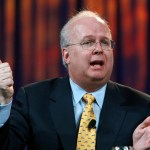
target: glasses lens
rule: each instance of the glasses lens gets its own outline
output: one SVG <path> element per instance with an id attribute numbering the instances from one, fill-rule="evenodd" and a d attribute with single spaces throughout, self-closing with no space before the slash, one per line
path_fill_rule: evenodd
<path id="1" fill-rule="evenodd" d="M 88 40 L 90 41 L 86 41 L 81 44 L 84 50 L 85 48 L 85 50 L 88 49 L 93 49 L 91 48 L 95 47 L 95 42 L 91 40 L 92 41 Z"/>
<path id="2" fill-rule="evenodd" d="M 81 43 L 82 48 L 85 50 L 91 50 L 95 49 L 97 44 L 99 44 L 99 42 L 95 42 L 94 40 L 89 40 L 87 41 L 83 41 L 85 42 Z M 104 39 L 100 41 L 101 48 L 104 50 L 111 50 L 109 49 L 114 48 L 114 41 L 108 39 Z"/>
<path id="3" fill-rule="evenodd" d="M 109 50 L 111 46 L 111 44 L 110 40 L 106 39 L 102 39 L 104 40 L 101 40 L 101 43 L 100 41 L 102 49 L 105 50 Z"/>

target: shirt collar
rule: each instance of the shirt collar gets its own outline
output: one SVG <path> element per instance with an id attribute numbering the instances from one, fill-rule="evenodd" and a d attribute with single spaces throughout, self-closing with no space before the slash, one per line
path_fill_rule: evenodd
<path id="1" fill-rule="evenodd" d="M 80 101 L 84 94 L 88 93 L 88 92 L 84 90 L 84 89 L 79 86 L 74 82 L 70 79 L 70 83 L 72 91 L 73 101 L 74 105 L 75 105 L 80 102 Z M 107 84 L 104 85 L 104 86 L 96 91 L 92 92 L 91 94 L 93 94 L 94 98 L 95 96 L 96 101 L 100 108 L 102 107 L 103 102 L 106 90 L 106 88 Z"/>

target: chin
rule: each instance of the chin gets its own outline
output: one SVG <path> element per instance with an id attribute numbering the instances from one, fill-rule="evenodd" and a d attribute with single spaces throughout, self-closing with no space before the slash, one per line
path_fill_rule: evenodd
<path id="1" fill-rule="evenodd" d="M 109 77 L 109 75 L 103 74 L 99 74 L 101 73 L 97 74 L 99 73 L 96 74 L 92 74 L 90 77 L 91 81 L 96 82 L 94 83 L 98 82 L 96 83 L 100 82 L 104 82 L 103 83 L 108 81 Z"/>
<path id="2" fill-rule="evenodd" d="M 105 76 L 105 75 L 99 72 L 95 73 L 93 73 L 89 76 L 94 79 L 100 80 L 106 77 Z"/>
<path id="3" fill-rule="evenodd" d="M 94 81 L 101 81 L 105 78 L 104 77 L 96 76 L 98 77 L 95 76 L 91 78 L 93 82 Z"/>

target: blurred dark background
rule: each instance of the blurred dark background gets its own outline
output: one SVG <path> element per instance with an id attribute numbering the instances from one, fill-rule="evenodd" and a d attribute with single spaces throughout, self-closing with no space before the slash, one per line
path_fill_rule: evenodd
<path id="1" fill-rule="evenodd" d="M 108 21 L 112 32 L 113 38 L 116 42 L 116 46 L 114 50 L 115 58 L 115 64 L 112 76 L 112 80 L 128 85 L 132 87 L 150 94 L 150 0 L 0 0 L 0 60 L 9 62 L 13 70 L 15 83 L 15 91 L 17 91 L 20 86 L 33 82 L 49 78 L 57 77 L 67 75 L 66 70 L 63 66 L 61 60 L 61 55 L 59 45 L 59 33 L 61 28 L 68 19 L 70 17 L 78 11 L 82 9 L 89 9 L 97 12 Z"/>

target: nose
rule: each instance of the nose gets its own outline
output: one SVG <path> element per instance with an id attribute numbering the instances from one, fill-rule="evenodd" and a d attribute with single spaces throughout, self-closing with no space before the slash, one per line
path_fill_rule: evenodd
<path id="1" fill-rule="evenodd" d="M 95 49 L 93 50 L 93 54 L 98 55 L 104 52 L 103 51 L 103 50 L 101 46 L 100 42 L 97 42 L 95 46 Z"/>

